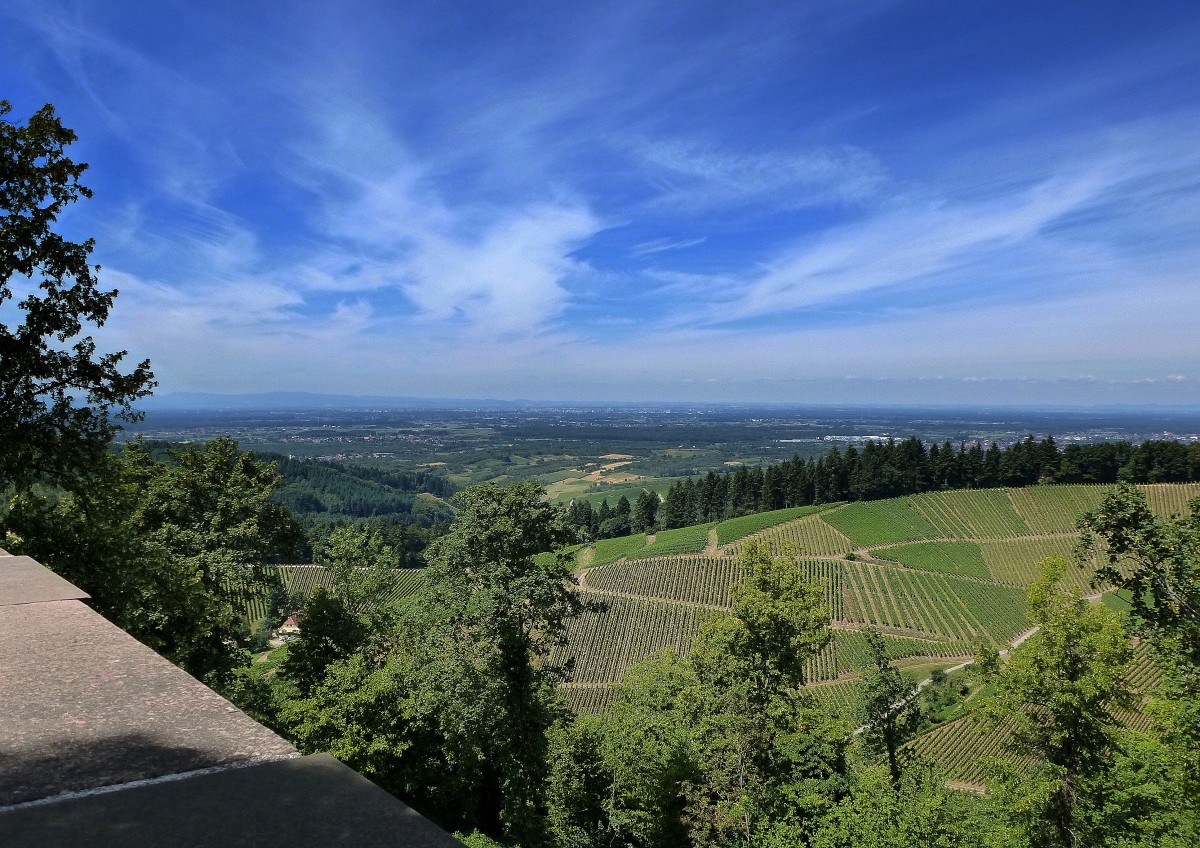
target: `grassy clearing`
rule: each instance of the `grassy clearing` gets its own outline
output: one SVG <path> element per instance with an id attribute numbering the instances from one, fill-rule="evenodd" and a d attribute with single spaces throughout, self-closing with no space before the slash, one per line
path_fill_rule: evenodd
<path id="1" fill-rule="evenodd" d="M 913 568 L 974 577 L 987 580 L 990 575 L 979 545 L 973 542 L 955 541 L 951 542 L 921 542 L 872 550 L 872 556 L 895 561 Z"/>
<path id="2" fill-rule="evenodd" d="M 553 502 L 564 503 L 572 500 L 585 501 L 595 508 L 606 498 L 611 506 L 615 506 L 622 496 L 627 497 L 632 504 L 645 489 L 664 497 L 671 485 L 679 479 L 675 477 L 648 477 L 626 484 L 598 484 L 582 479 L 582 472 L 574 471 L 570 477 L 548 486 L 548 496 Z"/>

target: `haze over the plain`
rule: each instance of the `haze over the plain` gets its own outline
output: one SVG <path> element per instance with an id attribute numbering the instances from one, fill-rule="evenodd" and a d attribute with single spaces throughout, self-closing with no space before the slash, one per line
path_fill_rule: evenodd
<path id="1" fill-rule="evenodd" d="M 884 2 L 617 4 L 166 3 L 14 1 L 0 8 L 0 93 L 22 118 L 49 101 L 80 137 L 71 155 L 92 165 L 84 180 L 96 193 L 63 221 L 68 236 L 96 236 L 103 281 L 122 290 L 102 341 L 151 359 L 165 391 L 250 392 L 281 390 L 406 396 L 882 403 L 1200 403 L 1200 239 L 1200 9 L 1191 2 L 1007 4 Z"/>

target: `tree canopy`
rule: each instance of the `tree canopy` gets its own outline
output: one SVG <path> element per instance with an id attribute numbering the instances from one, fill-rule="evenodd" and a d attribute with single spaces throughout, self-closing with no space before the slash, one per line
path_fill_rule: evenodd
<path id="1" fill-rule="evenodd" d="M 0 324 L 0 488 L 10 485 L 23 488 L 40 479 L 68 486 L 100 463 L 119 422 L 137 417 L 130 405 L 155 385 L 148 359 L 126 371 L 121 366 L 127 352 L 101 353 L 86 327 L 104 325 L 118 291 L 103 288 L 98 279 L 99 266 L 89 264 L 94 241 L 71 242 L 54 228 L 65 207 L 93 194 L 79 180 L 88 165 L 74 162 L 65 151 L 77 136 L 62 124 L 51 105 L 39 109 L 24 125 L 7 120 L 12 104 L 0 100 L 0 305 L 15 300 L 15 322 Z"/>

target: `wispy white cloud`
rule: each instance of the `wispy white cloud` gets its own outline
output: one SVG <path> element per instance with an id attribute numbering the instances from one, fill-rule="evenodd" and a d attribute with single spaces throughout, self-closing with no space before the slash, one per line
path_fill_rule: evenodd
<path id="1" fill-rule="evenodd" d="M 624 145 L 637 162 L 645 177 L 658 191 L 654 205 L 704 209 L 723 205 L 767 202 L 788 208 L 831 203 L 855 203 L 875 195 L 886 181 L 885 169 L 877 158 L 866 151 L 850 146 L 790 152 L 735 152 L 716 145 L 687 140 L 632 137 Z"/>
<path id="2" fill-rule="evenodd" d="M 1011 197 L 973 203 L 924 203 L 915 209 L 904 205 L 862 222 L 824 234 L 809 244 L 794 248 L 770 263 L 766 271 L 750 283 L 737 304 L 721 309 L 724 319 L 750 317 L 830 303 L 888 287 L 912 285 L 952 270 L 962 274 L 981 262 L 996 262 L 998 250 L 1009 249 L 1035 238 L 1047 226 L 1086 207 L 1118 180 L 1114 167 L 1102 165 L 1079 175 L 1049 180 Z M 971 284 L 970 279 L 961 279 L 959 284 Z"/>
<path id="3" fill-rule="evenodd" d="M 663 252 L 684 249 L 702 244 L 706 241 L 706 237 L 698 237 L 700 238 L 682 239 L 677 240 L 664 238 L 656 239 L 636 245 L 630 250 L 630 254 L 635 257 L 641 257 Z"/>

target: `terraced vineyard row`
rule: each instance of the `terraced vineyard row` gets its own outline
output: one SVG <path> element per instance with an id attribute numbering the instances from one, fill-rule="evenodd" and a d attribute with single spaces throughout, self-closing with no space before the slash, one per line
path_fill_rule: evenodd
<path id="1" fill-rule="evenodd" d="M 1020 514 L 1033 533 L 1071 533 L 1075 531 L 1078 519 L 1083 513 L 1096 507 L 1106 493 L 1112 490 L 1112 486 L 1074 486 L 1040 486 L 1006 490 L 1015 510 Z"/>
<path id="2" fill-rule="evenodd" d="M 853 542 L 855 547 L 871 547 L 901 542 L 939 538 L 944 534 L 928 520 L 908 497 L 881 501 L 853 503 L 841 509 L 824 514 L 822 518 Z"/>
<path id="3" fill-rule="evenodd" d="M 263 567 L 269 575 L 273 571 L 279 578 L 290 595 L 297 593 L 306 598 L 310 596 L 319 588 L 330 588 L 333 584 L 332 576 L 325 568 L 315 565 L 279 565 Z M 262 620 L 268 613 L 268 592 L 260 588 L 252 589 L 245 584 L 228 587 L 235 604 L 240 604 L 246 612 L 248 621 L 254 623 Z M 414 595 L 425 582 L 421 569 L 398 569 L 394 589 L 383 599 L 386 604 Z"/>
<path id="4" fill-rule="evenodd" d="M 619 697 L 620 691 L 619 686 L 615 684 L 589 686 L 561 686 L 558 691 L 561 696 L 576 714 L 596 714 L 606 712 Z"/>
<path id="5" fill-rule="evenodd" d="M 838 630 L 833 633 L 833 641 L 819 654 L 810 660 L 806 668 L 808 679 L 812 681 L 832 680 L 842 675 L 859 672 L 870 664 L 871 660 L 865 636 L 859 631 Z M 889 635 L 885 635 L 884 640 L 891 658 L 897 660 L 920 656 L 965 657 L 970 655 L 971 647 L 967 643 L 950 640 L 928 640 Z"/>
<path id="6" fill-rule="evenodd" d="M 846 563 L 843 568 L 844 617 L 848 620 L 891 628 L 916 630 L 937 637 L 968 642 L 981 630 L 997 643 L 1007 643 L 1026 626 L 1024 593 L 1017 589 L 946 576 L 859 563 Z"/>
<path id="7" fill-rule="evenodd" d="M 974 577 L 985 580 L 991 578 L 978 543 L 954 540 L 953 542 L 921 542 L 872 550 L 872 555 L 877 558 L 896 561 L 913 568 Z"/>
<path id="8" fill-rule="evenodd" d="M 780 524 L 829 509 L 838 504 L 824 504 L 815 506 L 805 506 L 759 513 L 727 520 L 716 525 L 718 545 L 726 545 L 750 535 Z"/>
<path id="9" fill-rule="evenodd" d="M 942 535 L 952 537 L 1014 536 L 1027 534 L 1031 532 L 1027 524 L 1014 509 L 1004 489 L 986 489 L 928 493 L 913 497 L 912 501 L 938 528 Z"/>
<path id="10" fill-rule="evenodd" d="M 628 554 L 629 558 L 642 558 L 700 552 L 707 546 L 710 530 L 714 525 L 710 523 L 657 532 L 653 542 Z"/>
<path id="11" fill-rule="evenodd" d="M 1012 752 L 1013 723 L 1011 719 L 991 731 L 984 731 L 974 716 L 968 715 L 934 729 L 918 737 L 907 746 L 943 769 L 947 780 L 983 788 L 986 771 L 981 761 L 984 757 L 1001 757 L 1014 762 L 1032 765 L 1032 759 L 1016 757 Z"/>
<path id="12" fill-rule="evenodd" d="M 625 669 L 665 648 L 670 648 L 683 657 L 690 653 L 692 642 L 701 625 L 708 617 L 720 614 L 692 606 L 601 595 L 581 589 L 588 598 L 607 601 L 605 609 L 598 612 L 586 612 L 568 623 L 567 644 L 553 651 L 551 662 L 560 665 L 575 660 L 574 681 L 586 683 L 614 683 L 619 681 Z"/>
<path id="13" fill-rule="evenodd" d="M 646 596 L 690 603 L 727 607 L 730 603 L 729 588 L 744 575 L 735 559 L 728 557 L 688 557 L 684 558 L 660 558 L 631 560 L 590 570 L 586 578 L 588 587 L 596 590 Z M 836 619 L 842 615 L 842 596 L 839 574 L 840 563 L 826 560 L 807 560 L 800 563 L 808 579 L 824 581 L 831 615 Z"/>
<path id="14" fill-rule="evenodd" d="M 852 541 L 825 521 L 821 515 L 813 515 L 777 526 L 748 537 L 730 548 L 730 553 L 736 555 L 740 553 L 746 539 L 753 538 L 760 541 L 776 554 L 780 554 L 789 546 L 795 546 L 802 556 L 841 556 L 856 547 Z"/>
<path id="15" fill-rule="evenodd" d="M 1174 514 L 1187 515 L 1189 511 L 1189 501 L 1200 496 L 1200 483 L 1191 483 L 1187 484 L 1168 484 L 1146 485 L 1138 486 L 1146 492 L 1148 501 L 1153 511 L 1160 516 L 1168 517 Z"/>
<path id="16" fill-rule="evenodd" d="M 978 544 L 992 580 L 1002 584 L 1019 587 L 1029 586 L 1038 576 L 1040 562 L 1047 556 L 1060 555 L 1073 564 L 1074 535 L 1057 537 L 983 541 Z M 1076 567 L 1072 565 L 1064 576 L 1062 585 L 1088 591 L 1092 569 Z"/>
<path id="17" fill-rule="evenodd" d="M 861 702 L 863 683 L 861 678 L 818 683 L 805 687 L 821 707 L 828 712 L 842 717 L 855 726 L 861 721 Z"/>

